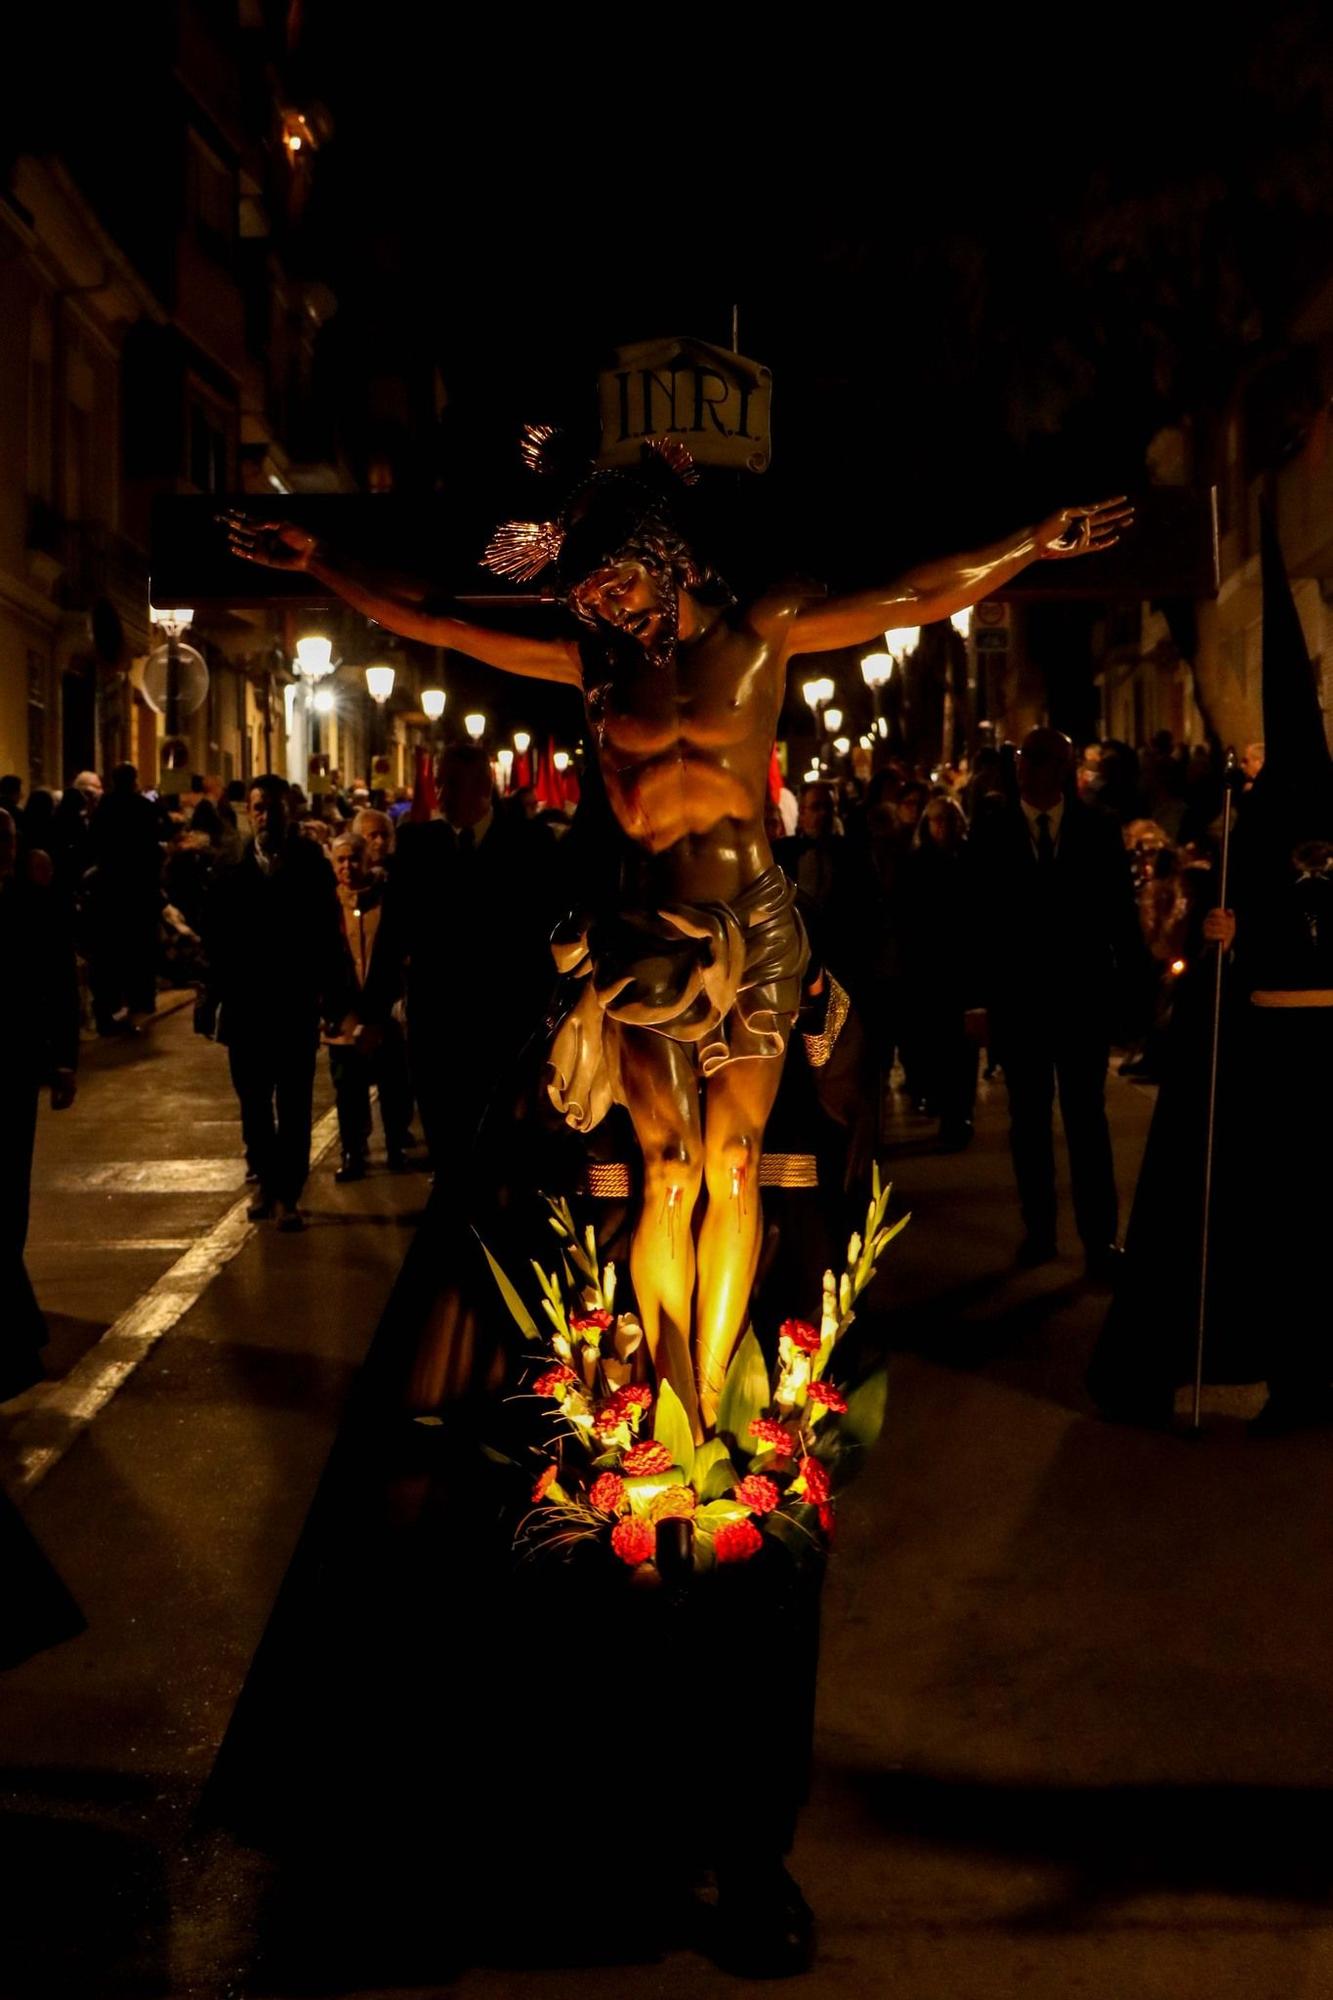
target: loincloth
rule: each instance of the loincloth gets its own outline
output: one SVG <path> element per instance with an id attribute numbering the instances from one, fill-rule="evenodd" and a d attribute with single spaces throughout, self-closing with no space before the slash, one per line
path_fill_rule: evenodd
<path id="1" fill-rule="evenodd" d="M 809 960 L 809 945 L 790 881 L 775 864 L 731 903 L 680 904 L 653 911 L 621 911 L 578 930 L 557 930 L 552 946 L 558 969 L 581 984 L 553 1031 L 545 1080 L 553 1103 L 575 1130 L 590 1131 L 623 1096 L 619 1076 L 622 1031 L 627 1028 L 662 1034 L 688 1050 L 698 1075 L 706 1078 L 736 1060 L 781 1059 L 801 998 L 801 979 Z"/>

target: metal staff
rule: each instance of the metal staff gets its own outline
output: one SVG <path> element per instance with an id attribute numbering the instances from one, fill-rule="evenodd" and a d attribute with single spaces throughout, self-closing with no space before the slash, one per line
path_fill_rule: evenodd
<path id="1" fill-rule="evenodd" d="M 1200 1430 L 1206 1325 L 1212 1191 L 1225 951 L 1222 942 L 1218 939 L 1216 955 L 1204 1173 L 1195 1371 L 1192 1418 L 1193 1431 Z M 1224 774 L 1224 807 L 1218 905 L 1224 912 L 1227 906 L 1232 818 L 1232 788 L 1236 761 L 1234 752 L 1228 754 Z"/>

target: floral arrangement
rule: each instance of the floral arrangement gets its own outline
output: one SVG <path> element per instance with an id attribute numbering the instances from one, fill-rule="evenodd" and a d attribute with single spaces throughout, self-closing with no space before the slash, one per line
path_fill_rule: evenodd
<path id="1" fill-rule="evenodd" d="M 674 1548 L 686 1548 L 695 1568 L 749 1561 L 773 1536 L 799 1557 L 822 1554 L 834 1536 L 834 1497 L 883 1425 L 887 1373 L 882 1367 L 854 1388 L 838 1383 L 832 1370 L 839 1343 L 854 1319 L 856 1302 L 875 1275 L 878 1258 L 909 1218 L 885 1224 L 889 1194 L 875 1169 L 864 1231 L 852 1234 L 842 1275 L 825 1272 L 819 1322 L 790 1318 L 780 1325 L 774 1380 L 752 1328 L 739 1344 L 726 1377 L 713 1436 L 697 1445 L 683 1405 L 668 1382 L 654 1387 L 632 1379 L 644 1332 L 631 1310 L 616 1311 L 616 1269 L 599 1265 L 593 1228 L 579 1236 L 567 1203 L 548 1199 L 550 1225 L 562 1248 L 556 1271 L 532 1259 L 547 1327 L 544 1333 L 489 1250 L 484 1251 L 505 1302 L 526 1339 L 545 1350 L 519 1392 L 540 1399 L 549 1431 L 520 1535 L 532 1548 L 563 1549 L 590 1538 L 604 1541 L 615 1558 L 634 1570 L 657 1561 L 663 1523 L 689 1524 L 669 1531 Z"/>

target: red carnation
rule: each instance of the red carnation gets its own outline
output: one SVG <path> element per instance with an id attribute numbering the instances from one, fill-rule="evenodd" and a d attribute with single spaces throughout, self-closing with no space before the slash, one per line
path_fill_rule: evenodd
<path id="1" fill-rule="evenodd" d="M 620 1522 L 612 1529 L 611 1542 L 615 1554 L 629 1566 L 637 1566 L 652 1559 L 655 1552 L 655 1531 L 647 1521 L 632 1518 Z"/>
<path id="2" fill-rule="evenodd" d="M 624 1481 L 613 1472 L 603 1472 L 595 1481 L 589 1491 L 590 1504 L 599 1511 L 610 1513 L 618 1511 L 624 1496 Z"/>
<path id="3" fill-rule="evenodd" d="M 534 1394 L 545 1397 L 554 1396 L 560 1387 L 576 1382 L 578 1378 L 574 1370 L 566 1364 L 560 1364 L 546 1371 L 533 1383 L 532 1388 Z"/>
<path id="4" fill-rule="evenodd" d="M 624 1451 L 621 1462 L 625 1471 L 634 1475 L 663 1473 L 671 1469 L 673 1462 L 671 1453 L 665 1445 L 655 1440 L 645 1440 Z"/>
<path id="5" fill-rule="evenodd" d="M 811 1382 L 808 1388 L 808 1400 L 836 1413 L 845 1413 L 848 1408 L 847 1398 L 837 1386 L 825 1380 Z"/>
<path id="6" fill-rule="evenodd" d="M 593 1422 L 594 1430 L 600 1435 L 615 1431 L 625 1420 L 625 1413 L 617 1398 L 613 1397 L 598 1405 L 594 1411 Z"/>
<path id="7" fill-rule="evenodd" d="M 571 1314 L 569 1324 L 572 1331 L 582 1333 L 605 1330 L 612 1325 L 612 1313 L 602 1309 L 596 1309 L 579 1314 Z"/>
<path id="8" fill-rule="evenodd" d="M 829 1500 L 831 1493 L 831 1481 L 826 1467 L 819 1461 L 806 1455 L 800 1460 L 799 1473 L 804 1480 L 807 1499 L 814 1504 L 821 1505 Z"/>
<path id="9" fill-rule="evenodd" d="M 557 1467 L 555 1463 L 549 1463 L 541 1472 L 532 1489 L 532 1501 L 540 1502 L 556 1479 Z"/>
<path id="10" fill-rule="evenodd" d="M 634 1408 L 646 1412 L 652 1405 L 654 1392 L 648 1384 L 630 1384 L 617 1391 L 616 1400 L 624 1410 Z"/>
<path id="11" fill-rule="evenodd" d="M 752 1558 L 762 1546 L 763 1536 L 753 1522 L 746 1521 L 721 1526 L 713 1539 L 717 1562 L 743 1561 Z"/>
<path id="12" fill-rule="evenodd" d="M 794 1442 L 791 1435 L 783 1425 L 772 1419 L 756 1418 L 749 1425 L 749 1433 L 761 1442 L 768 1445 L 781 1457 L 792 1457 L 794 1450 Z"/>
<path id="13" fill-rule="evenodd" d="M 767 1514 L 777 1507 L 780 1497 L 780 1490 L 774 1481 L 762 1475 L 752 1474 L 738 1482 L 734 1490 L 737 1499 L 754 1513 Z"/>
<path id="14" fill-rule="evenodd" d="M 782 1323 L 779 1330 L 780 1337 L 788 1339 L 802 1352 L 812 1355 L 818 1352 L 822 1344 L 819 1330 L 810 1323 L 797 1319 L 788 1319 Z"/>

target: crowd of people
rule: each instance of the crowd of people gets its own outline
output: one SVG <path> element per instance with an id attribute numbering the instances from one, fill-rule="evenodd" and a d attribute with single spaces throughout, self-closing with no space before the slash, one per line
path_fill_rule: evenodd
<path id="1" fill-rule="evenodd" d="M 154 1010 L 158 985 L 195 988 L 195 1028 L 224 1044 L 240 1111 L 253 1218 L 299 1231 L 310 1156 L 313 1084 L 321 1046 L 327 1048 L 342 1145 L 337 1180 L 360 1180 L 371 1158 L 373 1089 L 389 1171 L 429 1164 L 439 1182 L 462 1187 L 471 1136 L 501 1075 L 544 1016 L 552 981 L 550 931 L 568 909 L 592 906 L 608 850 L 593 801 L 575 820 L 538 812 L 527 794 L 498 798 L 486 749 L 462 743 L 443 754 L 437 797 L 328 793 L 314 800 L 273 775 L 169 803 L 141 790 L 133 766 L 79 775 L 59 797 L 0 779 L 8 922 L 25 1010 L 4 1041 L 25 1111 L 13 1168 L 11 1261 L 21 1267 L 37 1084 L 56 1078 L 56 1102 L 70 1102 L 79 1035 L 134 1035 Z M 891 757 L 864 784 L 852 776 L 772 792 L 767 823 L 775 856 L 794 884 L 820 978 L 825 969 L 848 995 L 883 1096 L 891 1079 L 948 1150 L 970 1143 L 979 1069 L 1004 1071 L 1027 1264 L 1056 1254 L 1053 1106 L 1058 1093 L 1069 1152 L 1076 1223 L 1092 1278 L 1109 1277 L 1119 1219 L 1103 1093 L 1112 1042 L 1128 1049 L 1122 1068 L 1153 1076 L 1176 974 L 1203 942 L 1221 790 L 1219 758 L 1158 739 L 1137 755 L 1115 742 L 1075 748 L 1056 731 L 1034 730 L 1016 752 L 982 747 L 968 768 L 928 771 Z M 10 1394 L 33 1378 L 41 1317 L 29 1302 L 27 1351 L 0 1383 Z"/>

